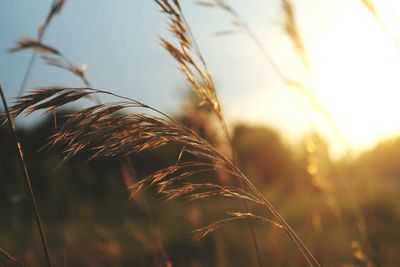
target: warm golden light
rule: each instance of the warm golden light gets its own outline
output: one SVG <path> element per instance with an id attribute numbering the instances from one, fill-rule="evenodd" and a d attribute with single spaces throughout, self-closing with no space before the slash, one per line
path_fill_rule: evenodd
<path id="1" fill-rule="evenodd" d="M 338 10 L 336 19 L 325 32 L 314 40 L 319 43 L 310 51 L 313 67 L 313 83 L 317 96 L 322 104 L 331 115 L 351 149 L 362 149 L 372 145 L 381 139 L 400 133 L 400 121 L 397 116 L 400 112 L 400 51 L 396 39 L 396 33 L 390 30 L 395 27 L 390 23 L 395 21 L 385 11 L 378 15 L 383 16 L 381 22 L 361 5 L 349 4 Z M 400 5 L 393 2 L 391 6 L 394 15 L 394 7 L 400 12 Z"/>

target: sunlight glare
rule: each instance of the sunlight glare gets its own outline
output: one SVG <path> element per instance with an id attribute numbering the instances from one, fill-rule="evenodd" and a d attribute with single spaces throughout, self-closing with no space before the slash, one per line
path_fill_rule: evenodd
<path id="1" fill-rule="evenodd" d="M 322 104 L 331 115 L 351 149 L 356 150 L 364 149 L 374 144 L 379 140 L 400 133 L 400 120 L 397 115 L 400 111 L 399 101 L 400 97 L 400 51 L 393 39 L 374 18 L 374 17 L 360 6 L 351 5 L 339 11 L 335 24 L 332 24 L 332 28 L 327 30 L 325 36 L 319 38 L 318 50 L 310 51 L 313 67 L 313 82 L 317 96 Z M 400 3 L 396 6 L 400 9 Z"/>

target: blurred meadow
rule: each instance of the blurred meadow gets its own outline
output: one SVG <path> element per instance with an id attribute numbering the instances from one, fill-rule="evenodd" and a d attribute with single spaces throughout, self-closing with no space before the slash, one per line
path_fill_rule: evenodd
<path id="1" fill-rule="evenodd" d="M 0 108 L 0 266 L 262 266 L 400 266 L 400 121 L 397 117 L 400 112 L 400 4 L 394 0 L 287 0 L 249 1 L 229 0 L 79 1 L 56 0 L 50 1 L 5 0 L 0 2 L 0 84 L 3 103 Z"/>

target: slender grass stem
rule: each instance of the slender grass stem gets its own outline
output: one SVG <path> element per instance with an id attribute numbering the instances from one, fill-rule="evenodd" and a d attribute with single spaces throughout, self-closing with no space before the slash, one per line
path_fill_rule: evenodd
<path id="1" fill-rule="evenodd" d="M 37 56 L 37 52 L 35 51 L 33 51 L 29 61 L 22 80 L 18 93 L 18 96 L 21 96 L 23 94 L 27 84 L 30 78 Z M 46 26 L 42 31 L 39 32 L 38 37 L 38 41 L 41 42 L 44 36 L 44 35 L 47 28 Z M 53 0 L 51 5 L 50 10 L 54 6 L 57 1 L 58 0 Z"/>
<path id="2" fill-rule="evenodd" d="M 283 227 L 285 231 L 294 242 L 310 266 L 315 266 L 319 267 L 321 266 L 317 259 L 313 255 L 305 244 L 285 220 L 273 206 L 264 196 L 251 181 L 251 180 L 244 175 L 235 163 L 219 152 L 216 148 L 212 147 L 214 153 L 215 153 L 220 157 L 224 159 L 231 169 L 239 175 L 240 180 L 242 184 L 246 184 L 257 196 L 264 204 L 267 208 Z M 156 109 L 141 103 L 131 98 L 122 96 L 106 91 L 98 89 L 90 88 L 80 88 L 91 90 L 94 92 L 106 94 L 119 98 L 141 104 L 142 107 L 147 108 L 177 123 L 186 129 L 192 134 L 197 136 L 197 134 L 177 121 L 166 114 Z M 227 133 L 229 137 L 229 132 L 227 132 Z M 226 126 L 225 124 L 225 129 L 227 129 Z"/>
<path id="3" fill-rule="evenodd" d="M 4 257 L 6 258 L 11 262 L 21 267 L 27 267 L 27 266 L 8 253 L 4 250 L 5 249 L 0 248 L 0 254 Z"/>
<path id="4" fill-rule="evenodd" d="M 229 144 L 231 152 L 233 162 L 237 165 L 237 160 L 236 158 L 232 141 L 226 122 L 223 116 L 221 104 L 219 100 L 218 95 L 215 89 L 216 88 L 212 77 L 209 72 L 206 62 L 200 50 L 200 48 L 188 23 L 183 12 L 181 12 L 182 20 L 186 25 L 189 33 L 193 42 L 194 48 L 199 58 L 205 69 L 207 75 L 211 84 L 212 92 L 218 105 L 220 109 L 220 114 L 216 114 L 215 109 L 212 109 L 217 117 L 223 130 L 226 139 Z M 264 266 L 262 264 L 259 246 L 257 240 L 252 220 L 248 219 L 247 222 L 250 230 L 251 236 L 256 254 L 258 266 L 260 267 Z M 247 200 L 243 199 L 242 202 L 245 210 L 248 214 L 250 211 L 249 205 Z M 244 187 L 242 180 L 240 180 L 240 186 L 243 191 Z"/>
<path id="5" fill-rule="evenodd" d="M 156 235 L 160 232 L 160 229 L 154 217 L 153 211 L 152 211 L 147 199 L 144 193 L 142 192 L 141 191 L 140 196 L 141 196 L 143 205 L 146 211 L 146 212 L 151 224 L 151 229 L 152 227 L 155 233 L 156 231 Z M 168 265 L 172 263 L 168 255 L 165 250 L 163 243 L 160 237 L 156 236 L 156 237 L 157 246 L 164 261 L 166 266 L 170 266 Z M 125 160 L 129 170 L 134 177 L 136 176 L 136 172 L 131 159 L 129 157 L 125 157 Z"/>
<path id="6" fill-rule="evenodd" d="M 237 173 L 241 174 L 243 180 L 251 189 L 263 202 L 267 208 L 273 215 L 283 227 L 292 240 L 293 240 L 311 267 L 312 266 L 316 266 L 320 267 L 321 266 L 317 260 L 308 248 L 295 232 L 286 221 L 273 206 L 264 196 L 253 184 L 235 165 L 231 165 Z"/>
<path id="7" fill-rule="evenodd" d="M 0 83 L 0 93 L 3 104 L 10 127 L 12 131 L 15 143 L 16 144 L 20 161 L 24 174 L 30 197 L 37 224 L 44 252 L 48 267 L 52 266 L 48 247 L 46 239 L 45 232 L 43 227 L 41 218 L 32 186 L 30 177 L 22 148 L 21 144 L 18 137 L 15 125 L 10 115 L 7 103 Z"/>

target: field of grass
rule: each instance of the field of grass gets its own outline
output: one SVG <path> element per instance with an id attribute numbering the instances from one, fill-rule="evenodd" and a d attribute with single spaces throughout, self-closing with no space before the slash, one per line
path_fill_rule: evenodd
<path id="1" fill-rule="evenodd" d="M 187 20 L 185 11 L 179 0 L 155 0 L 154 5 L 159 8 L 171 34 L 161 37 L 161 46 L 173 59 L 187 81 L 187 90 L 183 105 L 172 115 L 129 97 L 93 87 L 84 67 L 76 65 L 57 48 L 46 44 L 42 39 L 52 21 L 59 15 L 67 1 L 55 0 L 36 37 L 21 39 L 9 52 L 32 50 L 33 54 L 15 102 L 9 105 L 0 86 L 3 104 L 0 133 L 0 266 L 299 266 L 398 266 L 400 262 L 400 207 L 398 203 L 400 190 L 399 139 L 385 140 L 374 148 L 359 154 L 332 158 L 331 145 L 314 127 L 296 144 L 289 142 L 283 134 L 269 126 L 244 123 L 228 125 L 216 83 Z M 340 131 L 311 88 L 286 76 L 276 65 L 268 51 L 236 9 L 226 0 L 198 1 L 198 7 L 219 9 L 234 21 L 235 30 L 249 37 L 283 83 L 309 102 L 308 110 L 320 116 L 340 140 Z M 24 89 L 37 60 L 43 60 L 46 64 L 71 73 L 81 79 L 82 87 L 56 86 Z M 297 27 L 294 7 L 290 1 L 282 0 L 280 4 L 285 20 L 283 31 L 288 37 L 306 73 L 312 72 L 306 48 Z M 42 121 L 25 126 L 14 122 L 19 116 L 47 112 Z M 379 17 L 371 1 L 360 1 L 371 13 L 379 22 Z M 230 35 L 229 31 L 218 34 Z"/>

